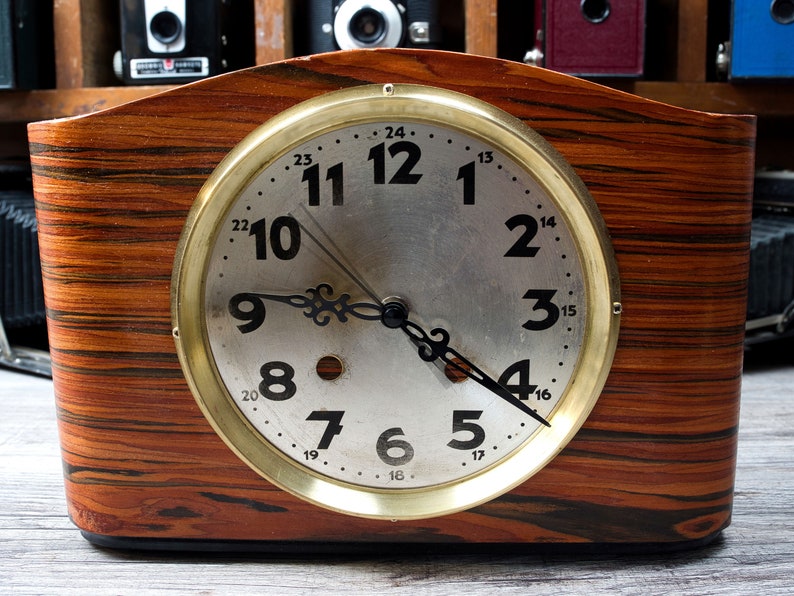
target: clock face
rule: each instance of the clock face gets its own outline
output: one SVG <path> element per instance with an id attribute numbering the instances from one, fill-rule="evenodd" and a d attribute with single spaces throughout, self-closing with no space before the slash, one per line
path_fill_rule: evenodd
<path id="1" fill-rule="evenodd" d="M 204 187 L 187 222 L 175 267 L 173 309 L 178 350 L 190 387 L 215 429 L 248 464 L 276 484 L 319 505 L 357 515 L 400 519 L 440 515 L 480 503 L 520 483 L 550 461 L 579 428 L 596 402 L 615 349 L 619 304 L 615 268 L 604 227 L 584 187 L 556 153 L 518 121 L 477 100 L 437 89 L 389 85 L 336 92 L 296 107 L 256 131 L 228 156 Z"/>

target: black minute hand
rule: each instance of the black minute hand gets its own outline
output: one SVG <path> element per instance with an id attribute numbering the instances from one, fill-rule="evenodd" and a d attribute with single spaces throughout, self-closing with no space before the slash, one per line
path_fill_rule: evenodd
<path id="1" fill-rule="evenodd" d="M 459 352 L 448 345 L 450 334 L 445 329 L 438 327 L 431 330 L 430 334 L 424 331 L 420 326 L 409 320 L 407 308 L 401 302 L 388 302 L 383 307 L 381 318 L 383 324 L 390 328 L 401 328 L 419 348 L 419 356 L 424 360 L 429 362 L 439 359 L 449 365 L 547 427 L 551 426 L 549 422 L 526 404 L 520 400 L 501 384 L 485 373 Z M 437 340 L 431 339 L 430 335 L 441 337 Z"/>

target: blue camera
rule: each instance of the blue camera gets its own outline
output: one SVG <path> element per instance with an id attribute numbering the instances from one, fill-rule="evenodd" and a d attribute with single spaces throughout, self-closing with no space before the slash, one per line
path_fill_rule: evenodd
<path id="1" fill-rule="evenodd" d="M 733 0 L 731 41 L 728 74 L 731 79 L 784 78 L 794 76 L 794 0 Z"/>

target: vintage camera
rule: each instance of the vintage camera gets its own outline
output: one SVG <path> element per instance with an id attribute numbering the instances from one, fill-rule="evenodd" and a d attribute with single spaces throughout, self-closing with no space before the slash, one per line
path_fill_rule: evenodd
<path id="1" fill-rule="evenodd" d="M 747 315 L 747 344 L 783 337 L 794 336 L 794 172 L 787 170 L 763 170 L 756 174 L 754 190 L 754 210 L 751 235 L 751 255 Z"/>
<path id="2" fill-rule="evenodd" d="M 732 79 L 786 78 L 794 76 L 794 53 L 792 49 L 794 42 L 794 0 L 775 0 L 764 2 L 756 0 L 733 0 L 731 23 L 731 41 L 721 46 L 718 58 L 718 69 Z"/>
<path id="3" fill-rule="evenodd" d="M 646 0 L 535 0 L 535 46 L 524 56 L 524 62 L 577 76 L 612 76 L 641 77 L 644 71 Z"/>
<path id="4" fill-rule="evenodd" d="M 20 89 L 52 88 L 55 84 L 54 49 L 53 37 L 53 0 L 0 0 L 0 89 L 15 88 Z"/>
<path id="5" fill-rule="evenodd" d="M 307 7 L 307 23 L 308 29 L 307 52 L 312 54 L 343 49 L 395 47 L 436 48 L 440 45 L 441 31 L 438 0 L 310 0 Z"/>
<path id="6" fill-rule="evenodd" d="M 35 215 L 29 163 L 15 160 L 0 160 L 0 367 L 8 367 L 46 376 L 51 376 L 50 358 L 47 349 L 42 275 L 38 245 L 37 220 Z"/>
<path id="7" fill-rule="evenodd" d="M 172 84 L 183 83 L 254 64 L 253 2 L 247 0 L 121 0 L 120 8 L 122 49 L 117 55 L 115 67 L 117 75 L 128 84 Z"/>

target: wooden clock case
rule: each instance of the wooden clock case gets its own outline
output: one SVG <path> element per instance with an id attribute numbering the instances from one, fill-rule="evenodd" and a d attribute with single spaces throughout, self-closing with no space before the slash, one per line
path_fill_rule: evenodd
<path id="1" fill-rule="evenodd" d="M 755 125 L 753 117 L 706 114 L 657 103 L 554 72 L 496 59 L 433 51 L 379 50 L 342 52 L 289 60 L 212 78 L 88 116 L 30 124 L 29 133 L 56 399 L 69 515 L 87 537 L 98 544 L 154 548 L 317 549 L 330 545 L 404 544 L 652 545 L 656 548 L 706 543 L 731 522 L 748 270 Z M 173 258 L 186 215 L 202 184 L 228 151 L 259 125 L 286 108 L 326 92 L 367 83 L 414 83 L 446 88 L 480 98 L 522 119 L 565 157 L 590 190 L 606 222 L 619 266 L 623 311 L 617 350 L 607 383 L 591 416 L 570 444 L 546 468 L 514 490 L 472 510 L 437 518 L 395 522 L 356 518 L 320 509 L 270 485 L 236 457 L 205 421 L 184 381 L 172 338 L 170 296 Z"/>

